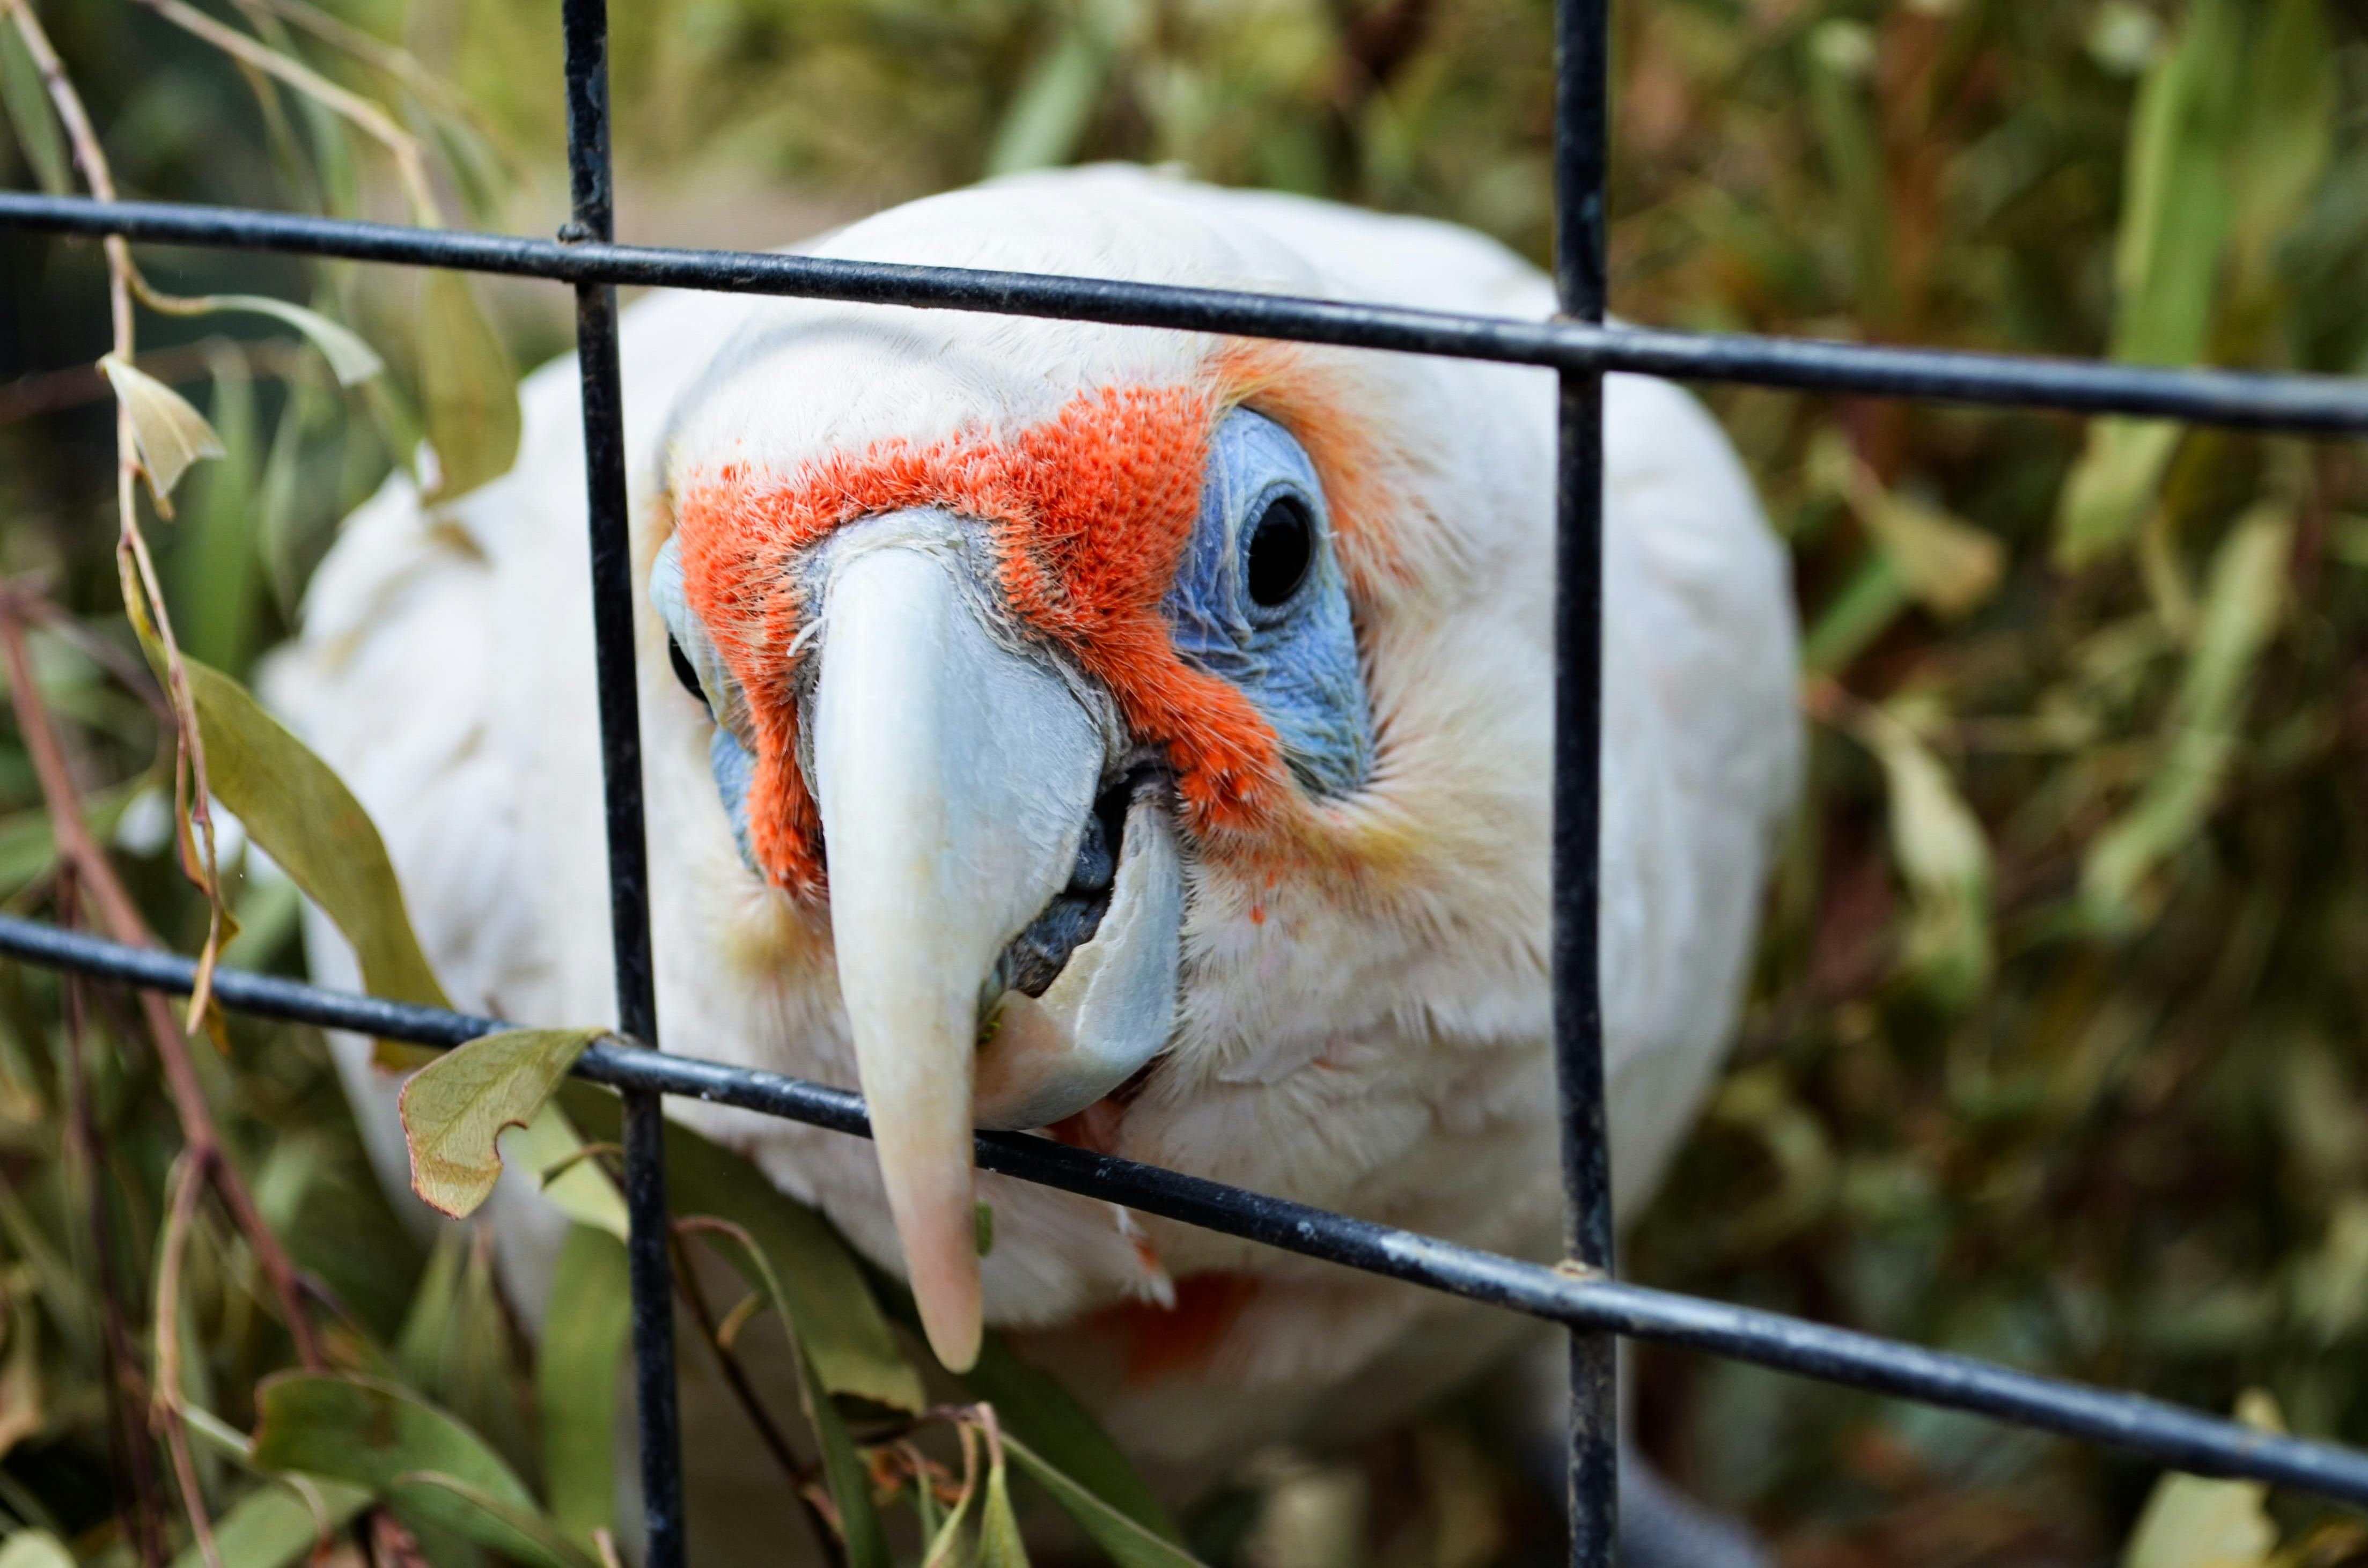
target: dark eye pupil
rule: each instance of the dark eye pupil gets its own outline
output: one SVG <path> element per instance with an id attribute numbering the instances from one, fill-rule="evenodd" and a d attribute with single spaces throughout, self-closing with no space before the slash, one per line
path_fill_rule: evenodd
<path id="1" fill-rule="evenodd" d="M 1258 607 L 1271 608 L 1288 602 L 1303 582 L 1312 563 L 1315 545 L 1313 522 L 1303 502 L 1286 495 L 1270 503 L 1252 528 L 1247 553 L 1245 577 L 1249 597 Z"/>
<path id="2" fill-rule="evenodd" d="M 687 691 L 705 708 L 710 706 L 695 669 L 677 642 L 670 634 L 667 641 L 669 665 L 676 677 Z"/>

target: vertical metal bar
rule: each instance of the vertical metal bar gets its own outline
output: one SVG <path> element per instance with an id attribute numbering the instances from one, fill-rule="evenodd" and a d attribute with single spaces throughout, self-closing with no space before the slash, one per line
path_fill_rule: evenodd
<path id="1" fill-rule="evenodd" d="M 603 756 L 614 969 L 620 1028 L 640 1043 L 657 1046 L 636 676 L 628 501 L 615 290 L 609 285 L 577 286 L 577 339 L 586 451 L 596 665 Z M 623 1135 L 636 1398 L 648 1568 L 682 1568 L 686 1562 L 662 1103 L 657 1094 L 624 1094 Z M 563 17 L 573 220 L 561 237 L 577 242 L 613 239 L 606 2 L 564 0 Z"/>
<path id="2" fill-rule="evenodd" d="M 1558 427 L 1556 627 L 1552 935 L 1554 1051 L 1561 1099 L 1566 1256 L 1584 1268 L 1611 1272 L 1613 1237 L 1603 1071 L 1599 949 L 1602 641 L 1603 379 L 1600 371 L 1566 371 L 1561 376 Z M 1558 0 L 1555 105 L 1555 278 L 1561 312 L 1571 319 L 1598 323 L 1604 319 L 1610 0 Z M 1570 1343 L 1567 1494 L 1572 1568 L 1610 1568 L 1617 1555 L 1618 1410 L 1615 1339 L 1607 1334 L 1573 1331 Z"/>

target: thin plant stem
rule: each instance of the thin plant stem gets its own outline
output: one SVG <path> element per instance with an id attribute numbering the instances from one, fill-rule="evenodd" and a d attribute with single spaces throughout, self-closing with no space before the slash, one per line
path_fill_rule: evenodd
<path id="1" fill-rule="evenodd" d="M 181 1404 L 180 1283 L 189 1238 L 196 1223 L 198 1204 L 217 1153 L 190 1146 L 178 1155 L 167 1182 L 169 1200 L 155 1290 L 154 1416 L 171 1455 L 185 1509 L 206 1568 L 223 1568 L 190 1447 Z"/>
<path id="2" fill-rule="evenodd" d="M 154 1455 L 138 1414 L 148 1397 L 124 1309 L 124 1288 L 114 1247 L 114 1227 L 105 1183 L 106 1161 L 97 1125 L 87 1069 L 85 995 L 82 981 L 70 976 L 63 982 L 67 1054 L 68 1142 L 87 1190 L 87 1220 L 97 1286 L 101 1342 L 109 1374 L 104 1380 L 117 1462 L 130 1494 L 124 1520 L 133 1552 L 143 1568 L 161 1568 L 166 1560 L 162 1505 L 154 1471 Z M 74 872 L 68 867 L 59 876 L 54 896 L 61 924 L 72 929 L 78 922 Z"/>
<path id="3" fill-rule="evenodd" d="M 177 834 L 196 832 L 198 854 L 183 840 L 185 867 L 209 900 L 209 933 L 188 1016 L 193 1020 L 204 1017 L 209 1004 L 212 964 L 221 945 L 223 912 L 201 730 L 174 628 L 139 525 L 135 477 L 142 471 L 130 411 L 119 403 L 117 426 L 119 550 L 137 562 L 148 613 L 165 656 L 167 687 L 177 719 L 180 760 L 176 767 L 176 803 L 188 802 L 187 812 L 176 812 Z M 104 202 L 118 199 L 112 171 L 80 96 L 27 0 L 0 0 L 37 66 L 91 194 Z M 112 356 L 129 366 L 136 358 L 132 298 L 139 276 L 121 235 L 108 235 L 104 242 L 113 327 Z M 127 612 L 138 615 L 142 605 L 131 587 L 134 573 L 123 568 Z M 169 515 L 165 495 L 152 484 L 160 511 Z"/>
<path id="4" fill-rule="evenodd" d="M 246 63 L 284 82 L 345 119 L 380 142 L 392 156 L 420 222 L 441 227 L 442 220 L 418 139 L 394 122 L 381 106 L 336 84 L 302 62 L 209 17 L 180 0 L 140 0 L 167 20 Z"/>
<path id="5" fill-rule="evenodd" d="M 715 1356 L 733 1393 L 778 1465 L 782 1469 L 825 1549 L 835 1562 L 845 1562 L 844 1549 L 837 1525 L 835 1506 L 826 1509 L 816 1496 L 816 1471 L 801 1463 L 768 1412 L 734 1350 L 725 1342 L 682 1240 L 686 1235 L 721 1228 L 723 1222 L 691 1216 L 676 1221 L 673 1249 L 677 1287 L 700 1330 L 701 1337 Z M 744 1244 L 754 1246 L 745 1232 L 732 1226 L 731 1231 Z"/>
<path id="6" fill-rule="evenodd" d="M 90 833 L 66 766 L 56 729 L 34 682 L 24 638 L 24 619 L 12 597 L 0 593 L 0 646 L 9 675 L 9 695 L 47 806 L 61 856 L 88 895 L 109 936 L 128 945 L 153 947 L 157 944 L 110 862 Z M 316 1371 L 325 1366 L 292 1262 L 257 1208 L 245 1182 L 227 1159 L 188 1049 L 188 1040 L 162 995 L 143 989 L 139 994 L 152 1040 L 179 1120 L 186 1146 L 199 1153 L 210 1183 L 264 1269 L 302 1364 Z"/>

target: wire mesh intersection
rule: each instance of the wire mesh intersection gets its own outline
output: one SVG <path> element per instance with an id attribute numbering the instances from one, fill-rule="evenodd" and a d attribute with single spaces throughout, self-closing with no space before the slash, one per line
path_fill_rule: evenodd
<path id="1" fill-rule="evenodd" d="M 1551 1268 L 1035 1137 L 980 1133 L 979 1166 L 1565 1324 L 1572 1331 L 1568 1494 L 1573 1568 L 1610 1568 L 1617 1551 L 1615 1335 L 1645 1338 L 2113 1446 L 2185 1471 L 2260 1479 L 2368 1508 L 2368 1453 L 2260 1432 L 2138 1395 L 2112 1392 L 1781 1315 L 1626 1284 L 1613 1278 L 1596 943 L 1600 708 L 1601 381 L 1606 372 L 2084 414 L 2123 414 L 2304 435 L 2368 435 L 2368 380 L 2160 368 L 1605 325 L 1604 236 L 1610 0 L 1557 0 L 1554 181 L 1558 320 L 1538 323 L 1368 304 L 1088 278 L 613 244 L 605 0 L 564 0 L 563 14 L 573 218 L 554 242 L 213 207 L 0 193 L 0 228 L 460 269 L 564 281 L 575 289 L 620 1035 L 592 1046 L 575 1070 L 623 1095 L 638 1420 L 648 1568 L 681 1568 L 686 1561 L 660 1108 L 664 1095 L 694 1097 L 868 1137 L 861 1098 L 843 1090 L 657 1051 L 636 699 L 615 287 L 639 285 L 1076 319 L 1535 365 L 1560 372 L 1553 933 L 1554 1051 L 1563 1110 L 1567 1264 Z M 231 1008 L 447 1048 L 512 1025 L 377 999 L 244 971 L 220 971 L 214 994 Z M 0 953 L 160 991 L 188 992 L 196 966 L 178 957 L 0 915 Z"/>

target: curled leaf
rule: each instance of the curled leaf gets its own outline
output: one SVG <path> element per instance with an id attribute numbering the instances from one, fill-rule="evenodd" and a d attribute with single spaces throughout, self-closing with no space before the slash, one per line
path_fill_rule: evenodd
<path id="1" fill-rule="evenodd" d="M 320 351 L 341 385 L 353 387 L 380 374 L 385 367 L 381 358 L 359 335 L 343 324 L 309 309 L 268 296 L 226 295 L 209 297 L 199 302 L 209 309 L 265 314 L 296 328 Z"/>
<path id="2" fill-rule="evenodd" d="M 601 1031 L 595 1029 L 518 1029 L 490 1035 L 456 1049 L 427 1065 L 405 1084 L 400 1098 L 400 1114 L 411 1156 L 414 1189 L 424 1201 L 456 1219 L 472 1213 L 490 1196 L 502 1166 L 496 1141 L 506 1128 L 527 1125 L 535 1117 L 571 1066 Z"/>
<path id="3" fill-rule="evenodd" d="M 160 509 L 165 509 L 170 494 L 188 469 L 199 459 L 223 457 L 226 449 L 217 434 L 200 413 L 171 387 L 111 353 L 98 361 L 129 418 L 141 460 Z"/>

